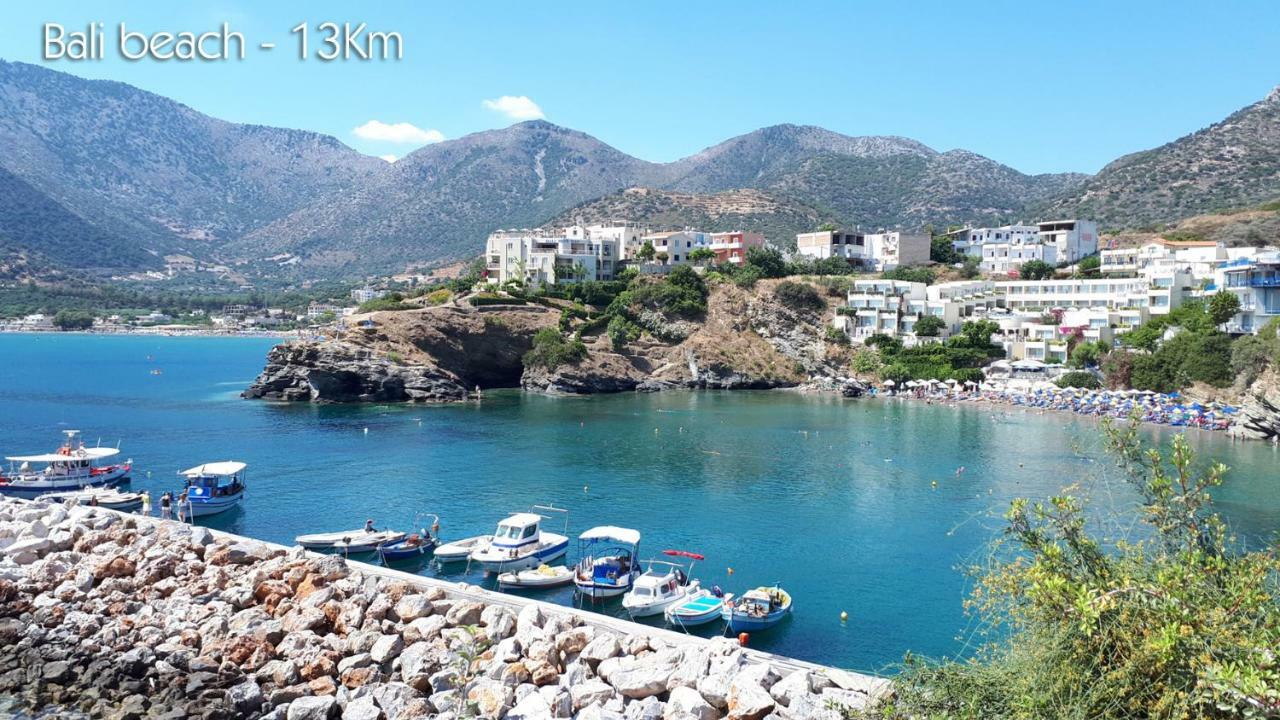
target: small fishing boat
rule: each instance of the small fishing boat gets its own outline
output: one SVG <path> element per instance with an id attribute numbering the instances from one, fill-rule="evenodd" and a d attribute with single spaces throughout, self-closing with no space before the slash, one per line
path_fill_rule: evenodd
<path id="1" fill-rule="evenodd" d="M 643 617 L 661 614 L 670 606 L 684 599 L 689 593 L 697 590 L 700 584 L 698 580 L 690 580 L 682 564 L 658 560 L 646 560 L 646 570 L 634 581 L 632 589 L 623 596 L 622 606 L 633 617 Z M 687 557 L 695 562 L 705 558 L 700 554 L 674 550 L 668 550 L 663 553 L 669 556 Z M 692 571 L 692 561 L 688 570 Z"/>
<path id="2" fill-rule="evenodd" d="M 722 616 L 726 621 L 730 632 L 756 631 L 766 629 L 776 625 L 789 615 L 792 609 L 792 597 L 778 585 L 771 587 L 761 587 L 748 591 L 735 601 L 726 601 L 722 611 Z"/>
<path id="3" fill-rule="evenodd" d="M 636 557 L 641 537 L 637 530 L 612 526 L 599 526 L 584 532 L 579 538 L 579 555 L 581 559 L 576 570 L 575 586 L 582 595 L 593 600 L 618 596 L 628 592 L 641 573 Z"/>
<path id="4" fill-rule="evenodd" d="M 433 531 L 438 532 L 439 528 L 438 516 L 431 514 L 426 514 L 433 520 L 429 527 L 423 524 L 419 533 L 412 533 L 402 539 L 383 543 L 377 547 L 377 551 L 384 564 L 397 561 L 407 560 L 423 556 L 439 545 L 439 540 L 433 535 Z M 420 514 L 415 520 L 415 525 L 419 525 L 423 515 Z"/>
<path id="5" fill-rule="evenodd" d="M 77 491 L 53 493 L 41 496 L 39 500 L 61 502 L 72 500 L 83 506 L 97 506 L 119 511 L 130 512 L 140 509 L 143 505 L 143 492 L 123 492 L 114 488 L 95 487 Z"/>
<path id="6" fill-rule="evenodd" d="M 492 535 L 481 535 L 467 538 L 439 545 L 435 548 L 434 555 L 435 559 L 441 562 L 459 562 L 468 560 L 471 554 L 480 549 L 487 548 L 492 539 Z"/>
<path id="7" fill-rule="evenodd" d="M 663 615 L 669 624 L 683 628 L 698 626 L 721 619 L 725 604 L 732 600 L 732 593 L 721 595 L 714 589 L 699 588 L 690 592 L 681 600 L 666 608 Z"/>
<path id="8" fill-rule="evenodd" d="M 573 570 L 565 566 L 550 566 L 545 564 L 536 568 L 514 572 L 501 573 L 498 577 L 498 584 L 500 589 L 536 589 L 563 586 L 573 582 L 575 575 Z"/>
<path id="9" fill-rule="evenodd" d="M 110 487 L 127 480 L 131 467 L 131 459 L 121 464 L 102 465 L 101 461 L 120 453 L 117 448 L 85 447 L 78 430 L 64 430 L 64 443 L 53 453 L 24 456 L 9 456 L 10 470 L 0 474 L 0 494 L 29 499 L 53 492 L 82 490 L 91 487 Z M 32 469 L 32 463 L 44 464 L 44 468 Z"/>
<path id="10" fill-rule="evenodd" d="M 244 471 L 247 466 L 244 462 L 230 461 L 206 463 L 179 473 L 186 478 L 186 488 L 188 517 L 193 518 L 217 514 L 231 509 L 240 503 L 245 494 Z"/>
<path id="11" fill-rule="evenodd" d="M 374 552 L 380 545 L 397 541 L 405 538 L 405 533 L 392 530 L 377 530 L 369 520 L 364 528 L 337 532 L 302 535 L 296 537 L 295 542 L 305 548 L 313 550 L 331 550 L 348 554 Z"/>
<path id="12" fill-rule="evenodd" d="M 568 536 L 542 531 L 540 523 L 550 517 L 534 512 L 518 512 L 512 514 L 500 522 L 488 546 L 477 549 L 470 554 L 471 561 L 479 563 L 486 571 L 498 573 L 508 572 L 537 567 L 564 556 L 567 552 Z M 550 506 L 534 506 L 534 510 L 564 513 L 567 530 L 567 510 Z"/>

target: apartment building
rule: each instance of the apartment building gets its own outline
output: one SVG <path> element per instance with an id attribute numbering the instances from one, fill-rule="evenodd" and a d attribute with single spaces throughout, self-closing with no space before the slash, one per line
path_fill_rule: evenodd
<path id="1" fill-rule="evenodd" d="M 1216 284 L 1219 289 L 1235 294 L 1240 301 L 1240 312 L 1225 325 L 1226 332 L 1241 333 L 1256 333 L 1274 318 L 1280 316 L 1280 250 L 1272 250 L 1232 261 L 1220 268 L 1220 279 Z"/>
<path id="2" fill-rule="evenodd" d="M 991 244 L 1021 245 L 1038 243 L 1038 226 L 1034 225 L 1013 224 L 997 227 L 975 228 L 965 228 L 947 234 L 951 241 L 953 248 L 966 255 L 982 259 L 984 246 Z"/>
<path id="3" fill-rule="evenodd" d="M 576 224 L 563 229 L 562 235 L 567 238 L 580 241 L 589 240 L 603 243 L 612 242 L 617 242 L 621 254 L 617 259 L 630 259 L 642 243 L 642 238 L 648 233 L 650 228 L 623 221 L 606 224 L 595 224 L 587 226 Z"/>
<path id="4" fill-rule="evenodd" d="M 1152 314 L 1166 314 L 1190 295 L 1192 282 L 1189 274 L 1176 269 L 1169 269 L 1155 273 L 1149 277 L 1125 278 L 1002 281 L 996 283 L 997 290 L 1004 295 L 1005 307 L 1017 311 L 1043 312 L 1059 308 L 1075 309 L 1086 308 L 1145 308 Z"/>
<path id="5" fill-rule="evenodd" d="M 818 231 L 797 234 L 797 254 L 819 260 L 834 257 L 842 258 L 865 269 L 879 272 L 903 266 L 924 264 L 928 262 L 931 239 L 928 234 L 896 231 L 877 233 L 853 233 L 841 231 Z"/>
<path id="6" fill-rule="evenodd" d="M 1024 241 L 1022 242 L 1002 242 L 985 244 L 980 247 L 981 255 L 980 269 L 984 274 L 1016 276 L 1024 263 L 1035 260 L 1054 265 L 1058 262 L 1056 246 Z"/>
<path id="7" fill-rule="evenodd" d="M 1074 263 L 1098 252 L 1099 237 L 1096 223 L 1091 220 L 1069 220 L 1043 221 L 1038 223 L 1038 239 L 1041 244 L 1054 246 L 1058 263 Z"/>
<path id="8" fill-rule="evenodd" d="M 993 283 L 988 281 L 963 281 L 927 286 L 922 283 L 891 280 L 857 280 L 847 295 L 846 305 L 838 310 L 832 324 L 856 342 L 863 342 L 872 335 L 884 334 L 899 338 L 908 346 L 935 339 L 926 340 L 915 335 L 915 323 L 923 317 L 932 316 L 942 320 L 945 326 L 937 338 L 944 338 L 958 331 L 963 323 L 999 307 L 1002 303 Z"/>
<path id="9" fill-rule="evenodd" d="M 694 250 L 700 248 L 709 248 L 713 243 L 712 234 L 695 230 L 683 230 L 645 234 L 641 240 L 641 244 L 648 243 L 653 245 L 656 253 L 666 254 L 666 264 L 681 264 L 689 262 L 689 254 Z"/>
<path id="10" fill-rule="evenodd" d="M 549 234 L 539 230 L 502 230 L 491 234 L 486 243 L 486 278 L 489 284 L 499 285 L 515 279 L 532 286 L 591 280 L 614 280 L 621 254 L 622 239 L 608 234 L 597 237 L 584 229 L 567 228 L 565 232 Z"/>
<path id="11" fill-rule="evenodd" d="M 716 262 L 738 264 L 745 262 L 746 251 L 753 247 L 760 248 L 765 245 L 765 239 L 762 233 L 741 231 L 711 233 L 709 249 L 716 253 Z"/>

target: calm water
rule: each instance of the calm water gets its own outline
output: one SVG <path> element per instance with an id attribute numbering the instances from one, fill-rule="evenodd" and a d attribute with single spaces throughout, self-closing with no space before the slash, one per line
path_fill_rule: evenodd
<path id="1" fill-rule="evenodd" d="M 488 532 L 505 513 L 547 503 L 568 507 L 571 537 L 596 524 L 617 524 L 642 530 L 644 557 L 674 546 L 708 555 L 694 574 L 729 591 L 780 580 L 796 597 L 795 617 L 752 641 L 756 646 L 816 661 L 872 671 L 898 661 L 907 650 L 934 656 L 964 652 L 970 624 L 960 607 L 968 586 L 958 567 L 981 558 L 1011 497 L 1047 495 L 1075 481 L 1122 507 L 1133 501 L 1121 486 L 1106 481 L 1092 422 L 1071 417 L 882 401 L 849 401 L 784 393 L 674 393 L 563 399 L 495 392 L 478 407 L 336 407 L 285 406 L 240 400 L 236 395 L 258 372 L 272 341 L 257 339 L 0 335 L 0 446 L 6 454 L 51 451 L 64 428 L 80 428 L 88 439 L 120 446 L 136 463 L 133 488 L 177 489 L 177 471 L 202 462 L 234 458 L 249 463 L 249 495 L 241 508 L 209 522 L 222 529 L 288 544 L 296 534 L 358 527 L 367 518 L 407 529 L 420 509 L 440 514 L 446 540 Z M 1280 528 L 1275 449 L 1196 433 L 1198 447 L 1234 467 L 1220 503 L 1239 532 L 1264 538 Z M 549 596 L 570 604 L 571 590 Z"/>

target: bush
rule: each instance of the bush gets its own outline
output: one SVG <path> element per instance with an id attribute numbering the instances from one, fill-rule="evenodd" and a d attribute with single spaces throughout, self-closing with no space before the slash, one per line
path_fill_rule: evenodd
<path id="1" fill-rule="evenodd" d="M 757 267 L 753 265 L 746 265 L 733 274 L 732 280 L 736 286 L 746 289 L 750 289 L 754 287 L 758 280 L 763 277 L 762 271 Z"/>
<path id="2" fill-rule="evenodd" d="M 523 356 L 525 366 L 543 367 L 549 370 L 553 370 L 564 364 L 575 363 L 586 357 L 587 349 L 584 343 L 579 339 L 566 340 L 556 328 L 543 328 L 534 337 L 532 349 Z"/>
<path id="3" fill-rule="evenodd" d="M 636 281 L 629 290 L 618 295 L 610 306 L 610 314 L 617 314 L 632 304 L 679 316 L 695 316 L 705 312 L 708 291 L 702 278 L 688 265 L 681 265 L 674 268 L 666 277 L 656 281 L 640 280 Z"/>
<path id="4" fill-rule="evenodd" d="M 927 267 L 915 266 L 908 266 L 895 268 L 882 274 L 883 279 L 925 283 L 926 285 L 931 284 L 935 281 L 936 276 L 933 270 Z"/>
<path id="5" fill-rule="evenodd" d="M 895 718 L 1139 718 L 1150 719 L 1274 717 L 1280 710 L 1280 676 L 1274 651 L 1280 634 L 1280 602 L 1275 581 L 1280 565 L 1273 547 L 1251 550 L 1235 539 L 1211 506 L 1214 490 L 1223 484 L 1226 468 L 1218 463 L 1199 463 L 1185 436 L 1174 435 L 1169 452 L 1141 446 L 1137 422 L 1119 430 L 1108 419 L 1103 425 L 1107 446 L 1143 504 L 1136 516 L 1098 519 L 1076 485 L 1043 502 L 1015 501 L 1006 516 L 1008 527 L 984 566 L 974 569 L 977 580 L 969 604 L 996 640 L 967 660 L 932 665 L 913 660 L 897 677 L 895 701 L 878 715 Z M 1146 528 L 1114 538 L 1104 534 L 1137 521 Z"/>
<path id="6" fill-rule="evenodd" d="M 609 320 L 606 331 L 614 351 L 621 351 L 627 343 L 632 342 L 639 339 L 643 330 L 636 324 L 621 316 L 613 316 Z"/>
<path id="7" fill-rule="evenodd" d="M 878 352 L 869 348 L 864 348 L 855 352 L 851 361 L 851 367 L 856 373 L 865 375 L 877 372 L 881 367 L 882 363 Z"/>
<path id="8" fill-rule="evenodd" d="M 440 289 L 428 293 L 424 297 L 424 301 L 427 305 L 436 306 L 449 301 L 452 297 L 453 293 L 447 289 Z"/>
<path id="9" fill-rule="evenodd" d="M 358 307 L 357 312 L 362 313 L 366 313 L 382 311 L 400 311 L 414 309 L 414 307 L 403 302 L 403 296 L 398 293 L 390 293 L 382 297 L 370 300 L 363 303 Z"/>
<path id="10" fill-rule="evenodd" d="M 1045 262 L 1038 260 L 1031 260 L 1022 264 L 1019 269 L 1019 275 L 1021 279 L 1028 280 L 1041 280 L 1051 278 L 1054 274 L 1054 267 Z"/>
<path id="11" fill-rule="evenodd" d="M 772 247 L 750 247 L 747 251 L 745 258 L 745 265 L 756 268 L 760 273 L 760 277 L 773 278 L 783 277 L 786 273 L 786 262 L 779 250 Z"/>
<path id="12" fill-rule="evenodd" d="M 474 307 L 497 305 L 526 305 L 527 301 L 523 299 L 488 293 L 484 293 L 470 296 L 467 301 Z"/>
<path id="13" fill-rule="evenodd" d="M 69 331 L 86 330 L 92 327 L 94 320 L 93 314 L 87 311 L 71 310 L 64 309 L 57 312 L 54 316 L 52 320 L 53 325 L 59 329 L 65 331 Z"/>
<path id="14" fill-rule="evenodd" d="M 914 326 L 914 332 L 917 336 L 924 337 L 937 337 L 947 324 L 940 318 L 930 315 L 926 315 L 918 320 Z"/>
<path id="15" fill-rule="evenodd" d="M 1240 310 L 1240 300 L 1235 294 L 1225 291 L 1220 291 L 1210 298 L 1207 310 L 1210 319 L 1214 326 L 1218 326 L 1230 321 Z"/>
<path id="16" fill-rule="evenodd" d="M 850 338 L 841 330 L 833 326 L 828 325 L 824 331 L 825 340 L 834 344 L 841 345 L 850 345 Z"/>
<path id="17" fill-rule="evenodd" d="M 1059 387 L 1066 388 L 1101 389 L 1102 385 L 1100 381 L 1092 373 L 1079 371 L 1065 373 L 1055 380 L 1055 384 Z"/>
<path id="18" fill-rule="evenodd" d="M 774 290 L 774 294 L 780 303 L 793 310 L 800 311 L 818 311 L 825 309 L 826 305 L 818 291 L 810 284 L 783 280 Z"/>
<path id="19" fill-rule="evenodd" d="M 1233 343 L 1231 351 L 1231 370 L 1242 380 L 1243 384 L 1251 384 L 1268 365 L 1271 361 L 1274 351 L 1272 344 L 1258 336 L 1244 336 L 1239 338 Z"/>

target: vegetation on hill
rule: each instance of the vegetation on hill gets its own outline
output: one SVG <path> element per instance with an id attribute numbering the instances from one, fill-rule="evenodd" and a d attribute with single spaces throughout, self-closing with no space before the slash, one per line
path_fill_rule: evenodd
<path id="1" fill-rule="evenodd" d="M 881 334 L 871 336 L 865 341 L 866 349 L 854 356 L 853 371 L 864 375 L 873 374 L 882 380 L 890 380 L 899 386 L 910 380 L 944 380 L 953 379 L 959 382 L 981 382 L 984 377 L 981 367 L 1004 355 L 1003 349 L 990 341 L 999 328 L 993 321 L 979 320 L 964 323 L 959 333 L 943 341 L 904 347 L 902 341 L 894 337 Z"/>
<path id="2" fill-rule="evenodd" d="M 997 720 L 1069 718 L 1180 720 L 1186 718 L 1265 718 L 1280 715 L 1280 597 L 1276 583 L 1280 566 L 1274 546 L 1250 547 L 1234 535 L 1213 508 L 1211 494 L 1225 482 L 1226 466 L 1200 463 L 1186 438 L 1176 435 L 1167 450 L 1142 446 L 1137 422 L 1121 427 L 1104 422 L 1106 445 L 1141 500 L 1140 508 L 1115 516 L 1091 507 L 1084 484 L 1070 486 L 1046 501 L 1015 500 L 1006 516 L 1007 525 L 986 563 L 971 568 L 976 581 L 967 605 L 993 639 L 970 659 L 932 662 L 909 656 L 896 680 L 896 697 L 870 714 L 845 711 L 848 717 L 893 719 L 946 718 Z"/>

